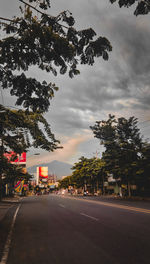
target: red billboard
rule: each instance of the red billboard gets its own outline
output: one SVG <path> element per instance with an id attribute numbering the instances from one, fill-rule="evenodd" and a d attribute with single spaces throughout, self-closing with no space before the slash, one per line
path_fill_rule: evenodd
<path id="1" fill-rule="evenodd" d="M 47 179 L 48 177 L 48 167 L 38 167 L 39 169 L 39 178 Z"/>
<path id="2" fill-rule="evenodd" d="M 22 164 L 26 164 L 26 152 L 24 152 L 20 154 L 16 154 L 15 152 L 11 151 L 9 152 L 4 154 L 5 157 L 7 157 L 8 161 L 12 163 L 13 164 L 20 164 L 18 165 Z M 15 156 L 16 158 L 16 159 L 12 161 L 12 160 Z"/>

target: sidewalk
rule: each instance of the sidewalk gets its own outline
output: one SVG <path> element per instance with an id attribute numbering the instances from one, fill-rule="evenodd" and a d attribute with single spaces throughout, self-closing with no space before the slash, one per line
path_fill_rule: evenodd
<path id="1" fill-rule="evenodd" d="M 0 200 L 0 223 L 5 216 L 9 209 L 14 206 L 14 205 L 20 201 L 20 198 L 18 197 L 6 197 L 8 198 L 3 198 L 1 202 Z"/>

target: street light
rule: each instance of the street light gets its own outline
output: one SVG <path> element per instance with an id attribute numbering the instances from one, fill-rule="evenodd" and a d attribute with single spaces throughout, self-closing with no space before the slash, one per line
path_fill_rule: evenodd
<path id="1" fill-rule="evenodd" d="M 29 156 L 28 157 L 28 158 L 35 155 L 40 155 L 40 153 L 35 153 Z"/>
<path id="2" fill-rule="evenodd" d="M 96 160 L 98 158 L 98 154 L 99 154 L 101 153 L 96 150 L 96 152 L 92 154 L 96 154 L 95 158 L 96 156 Z"/>

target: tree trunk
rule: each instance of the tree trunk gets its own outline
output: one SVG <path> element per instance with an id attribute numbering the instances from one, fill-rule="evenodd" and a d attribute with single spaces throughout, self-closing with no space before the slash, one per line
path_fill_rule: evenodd
<path id="1" fill-rule="evenodd" d="M 86 179 L 85 181 L 84 179 L 84 191 L 88 190 L 87 189 Z"/>
<path id="2" fill-rule="evenodd" d="M 131 197 L 131 186 L 129 180 L 128 183 L 128 196 Z"/>
<path id="3" fill-rule="evenodd" d="M 99 189 L 99 183 L 97 179 L 97 194 Z"/>
<path id="4" fill-rule="evenodd" d="M 2 199 L 2 175 L 0 171 L 0 202 Z"/>
<path id="5" fill-rule="evenodd" d="M 105 195 L 105 191 L 104 182 L 104 174 L 102 177 L 102 194 Z"/>

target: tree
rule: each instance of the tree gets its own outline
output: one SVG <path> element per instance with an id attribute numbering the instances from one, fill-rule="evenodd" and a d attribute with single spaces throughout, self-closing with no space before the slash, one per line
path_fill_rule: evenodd
<path id="1" fill-rule="evenodd" d="M 0 41 L 0 84 L 2 89 L 9 89 L 10 95 L 16 97 L 16 105 L 25 111 L 19 110 L 15 112 L 8 109 L 0 110 L 2 118 L 1 129 L 2 140 L 1 155 L 1 159 L 4 151 L 4 141 L 7 147 L 19 153 L 23 149 L 27 149 L 32 145 L 35 147 L 41 147 L 48 151 L 52 151 L 59 147 L 59 142 L 51 132 L 50 127 L 42 115 L 48 110 L 50 105 L 50 100 L 54 97 L 54 93 L 58 90 L 57 86 L 51 82 L 47 83 L 44 79 L 42 82 L 30 76 L 30 71 L 31 67 L 35 67 L 50 74 L 51 73 L 56 76 L 58 72 L 62 74 L 68 73 L 71 78 L 79 73 L 77 66 L 79 63 L 84 64 L 93 65 L 96 57 L 101 57 L 105 60 L 108 60 L 108 54 L 112 49 L 110 42 L 104 37 L 99 37 L 95 39 L 96 34 L 93 28 L 78 30 L 74 27 L 75 21 L 72 15 L 68 10 L 62 12 L 56 16 L 49 15 L 46 11 L 50 6 L 50 0 L 27 0 L 29 1 L 20 0 L 21 8 L 21 15 L 11 19 L 0 16 L 0 24 L 3 38 Z M 6 136 L 6 129 L 4 123 L 7 119 L 7 129 L 11 132 Z M 33 138 L 33 144 L 30 143 L 30 138 L 25 131 Z M 38 124 L 42 122 L 43 128 Z M 20 133 L 22 128 L 25 133 Z M 45 132 L 47 136 L 46 139 Z"/>
<path id="2" fill-rule="evenodd" d="M 24 151 L 26 151 L 32 146 L 36 148 L 40 148 L 45 149 L 48 151 L 52 151 L 58 147 L 59 141 L 55 139 L 54 135 L 51 131 L 50 125 L 49 125 L 44 117 L 38 112 L 27 112 L 23 110 L 13 110 L 0 105 L 0 139 L 2 143 L 3 153 L 13 149 L 16 153 L 20 154 Z M 44 131 L 46 133 L 43 133 L 43 129 Z"/>
<path id="3" fill-rule="evenodd" d="M 127 7 L 127 8 L 133 5 L 137 4 L 134 12 L 134 15 L 138 16 L 139 15 L 144 15 L 149 13 L 150 11 L 150 1 L 148 0 L 110 0 L 111 3 L 113 4 L 113 3 L 118 1 L 118 3 L 121 9 L 121 7 L 126 7 Z"/>
<path id="4" fill-rule="evenodd" d="M 137 173 L 139 161 L 141 158 L 141 150 L 143 142 L 139 131 L 140 131 L 138 127 L 137 126 L 137 120 L 135 117 L 131 117 L 128 119 L 126 119 L 122 117 L 123 118 L 118 118 L 117 131 L 118 140 L 119 148 L 119 164 L 121 169 L 120 172 L 122 176 L 122 179 L 123 183 L 127 184 L 128 188 L 128 193 L 130 197 L 131 195 L 130 185 L 136 183 L 137 176 L 136 172 Z"/>
<path id="5" fill-rule="evenodd" d="M 95 125 L 90 127 L 92 130 L 94 134 L 94 137 L 98 138 L 100 140 L 100 144 L 104 145 L 104 146 L 106 150 L 103 154 L 103 158 L 106 163 L 105 166 L 106 171 L 108 171 L 108 172 L 113 169 L 111 168 L 113 167 L 115 171 L 115 169 L 117 165 L 117 161 L 116 158 L 115 158 L 118 152 L 118 147 L 116 135 L 116 124 L 117 122 L 114 115 L 109 115 L 109 117 L 107 121 L 104 120 L 100 121 L 96 121 Z"/>
<path id="6" fill-rule="evenodd" d="M 76 182 L 77 180 L 78 186 L 79 187 L 81 187 L 85 189 L 86 191 L 87 187 L 87 177 L 88 177 L 86 165 L 87 165 L 87 160 L 83 155 L 79 160 L 79 162 L 75 163 L 73 167 L 72 168 L 73 172 L 72 175 L 75 180 Z"/>
<path id="7" fill-rule="evenodd" d="M 20 154 L 25 151 L 28 151 L 29 147 L 33 146 L 36 148 L 40 147 L 48 151 L 52 151 L 57 148 L 59 141 L 55 139 L 55 138 L 51 131 L 50 126 L 45 119 L 40 113 L 36 112 L 30 112 L 26 113 L 25 111 L 21 110 L 13 110 L 0 105 L 0 143 L 1 141 L 0 150 L 0 189 L 5 184 L 14 182 L 14 176 L 16 181 L 20 179 L 20 178 L 24 177 L 24 179 L 28 179 L 32 176 L 27 173 L 22 173 L 22 169 L 15 165 L 10 163 L 4 155 L 12 150 L 16 153 Z M 41 128 L 44 127 L 45 132 L 44 134 Z M 0 193 L 2 196 L 2 188 Z"/>
<path id="8" fill-rule="evenodd" d="M 81 157 L 79 160 L 79 162 L 75 163 L 73 167 L 72 168 L 73 171 L 72 176 L 73 180 L 76 184 L 77 189 L 78 188 L 81 187 L 85 189 L 83 190 L 87 190 L 87 187 L 88 185 L 93 193 L 97 190 L 98 192 L 98 187 L 100 182 L 102 185 L 103 186 L 104 179 L 103 168 L 105 164 L 101 159 L 93 158 L 87 159 L 89 158 Z"/>
<path id="9" fill-rule="evenodd" d="M 2 198 L 3 189 L 6 184 L 9 184 L 9 195 L 12 192 L 14 185 L 15 182 L 20 180 L 24 180 L 25 183 L 29 183 L 27 182 L 33 177 L 29 173 L 24 171 L 22 167 L 18 164 L 13 164 L 9 162 L 8 161 L 6 157 L 3 157 L 3 161 L 0 165 L 1 165 L 1 172 L 2 178 L 0 178 L 1 183 L 0 188 L 1 188 L 0 195 L 1 196 L 0 198 Z M 12 161 L 14 159 L 13 157 Z"/>
<path id="10" fill-rule="evenodd" d="M 48 151 L 52 151 L 57 148 L 59 141 L 55 139 L 55 138 L 51 131 L 50 126 L 41 114 L 37 112 L 34 113 L 29 111 L 26 115 L 26 112 L 22 110 L 12 110 L 1 105 L 0 106 L 0 140 L 1 144 L 0 149 L 0 177 L 1 185 L 4 183 L 13 182 L 14 180 L 14 174 L 16 179 L 16 180 L 23 176 L 28 179 L 30 175 L 27 173 L 23 174 L 21 168 L 16 167 L 16 165 L 12 164 L 11 165 L 4 155 L 12 150 L 16 153 L 20 154 L 25 151 L 27 151 L 32 145 L 36 148 L 40 147 Z M 42 131 L 41 127 L 44 127 L 45 133 Z M 4 179 L 2 182 L 2 178 Z M 15 161 L 15 156 L 14 159 Z"/>
<path id="11" fill-rule="evenodd" d="M 108 172 L 113 174 L 116 179 L 120 179 L 121 184 L 126 184 L 128 187 L 128 191 L 129 197 L 131 194 L 130 185 L 136 183 L 137 177 L 137 173 L 139 169 L 139 162 L 141 159 L 141 153 L 143 142 L 139 130 L 137 126 L 137 119 L 134 117 L 130 117 L 128 120 L 123 117 L 119 118 L 116 121 L 115 116 L 109 115 L 108 121 L 99 121 L 93 126 L 91 126 L 94 136 L 100 140 L 100 143 L 104 145 L 105 149 L 103 156 L 106 165 L 105 167 Z"/>
<path id="12" fill-rule="evenodd" d="M 63 179 L 59 181 L 59 188 L 69 189 L 68 188 L 71 184 L 72 186 L 72 177 L 70 176 L 68 176 Z"/>
<path id="13" fill-rule="evenodd" d="M 103 158 L 99 159 L 101 158 L 96 158 L 94 161 L 93 165 L 95 173 L 94 173 L 95 175 L 97 186 L 96 188 L 98 193 L 99 187 L 100 186 L 101 186 L 102 194 L 105 194 L 104 182 L 107 180 L 106 165 L 105 160 L 104 162 Z"/>
<path id="14" fill-rule="evenodd" d="M 35 65 L 40 69 L 52 74 L 57 75 L 58 69 L 60 74 L 64 74 L 68 71 L 70 78 L 80 73 L 76 66 L 80 63 L 83 64 L 93 65 L 96 57 L 102 56 L 104 60 L 108 60 L 108 52 L 112 50 L 110 43 L 105 37 L 99 37 L 95 40 L 96 33 L 92 28 L 81 30 L 77 30 L 73 27 L 75 22 L 74 18 L 69 11 L 63 11 L 57 16 L 52 16 L 40 10 L 41 8 L 45 9 L 50 6 L 48 1 L 39 1 L 29 0 L 29 2 L 36 2 L 36 7 L 22 0 L 19 1 L 25 4 L 25 9 L 21 8 L 22 12 L 22 16 L 13 18 L 12 20 L 1 17 L 1 27 L 8 37 L 4 37 L 0 42 L 0 79 L 3 90 L 4 89 L 9 87 L 11 95 L 17 97 L 16 105 L 21 105 L 26 109 L 35 111 L 39 110 L 43 112 L 48 110 L 50 104 L 49 100 L 53 98 L 54 92 L 57 88 L 55 84 L 49 83 L 49 84 L 44 80 L 42 83 L 36 79 L 26 76 L 25 72 L 29 71 L 30 67 Z M 21 71 L 21 74 L 17 74 L 16 71 Z M 37 7 L 39 4 L 39 10 Z"/>
<path id="15" fill-rule="evenodd" d="M 150 143 L 146 142 L 144 142 L 142 146 L 141 153 L 141 157 L 138 166 L 139 168 L 137 172 L 137 181 L 136 179 L 138 189 L 138 193 L 141 195 L 149 196 L 150 192 L 150 159 Z"/>

